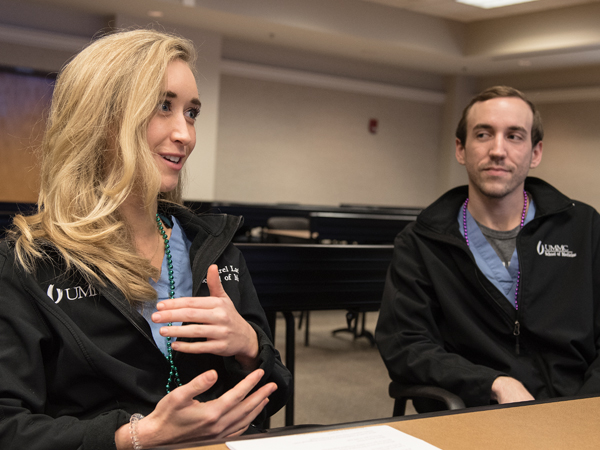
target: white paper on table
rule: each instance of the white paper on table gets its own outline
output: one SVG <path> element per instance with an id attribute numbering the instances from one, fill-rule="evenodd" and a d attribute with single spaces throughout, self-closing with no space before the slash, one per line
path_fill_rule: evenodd
<path id="1" fill-rule="evenodd" d="M 369 427 L 313 433 L 257 439 L 242 440 L 238 441 L 226 442 L 227 447 L 232 450 L 353 450 L 441 450 L 436 447 L 421 440 L 386 425 Z"/>

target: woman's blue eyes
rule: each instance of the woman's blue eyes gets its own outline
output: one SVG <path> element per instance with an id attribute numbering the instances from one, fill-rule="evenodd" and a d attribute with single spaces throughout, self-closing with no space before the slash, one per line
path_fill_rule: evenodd
<path id="1" fill-rule="evenodd" d="M 191 119 L 195 121 L 200 112 L 200 108 L 196 107 L 193 107 L 185 111 L 185 115 Z M 159 111 L 165 113 L 170 112 L 172 108 L 172 103 L 168 100 L 164 100 L 159 106 Z"/>
<path id="2" fill-rule="evenodd" d="M 200 112 L 200 109 L 198 108 L 191 108 L 185 113 L 188 114 L 191 119 L 195 120 L 198 116 Z"/>
<path id="3" fill-rule="evenodd" d="M 167 112 L 171 110 L 171 102 L 167 100 L 164 100 L 159 106 L 160 111 L 163 112 Z"/>

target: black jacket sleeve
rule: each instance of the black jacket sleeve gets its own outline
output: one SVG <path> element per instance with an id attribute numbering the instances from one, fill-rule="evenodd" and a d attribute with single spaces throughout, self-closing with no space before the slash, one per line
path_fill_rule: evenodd
<path id="1" fill-rule="evenodd" d="M 53 417 L 48 414 L 46 376 L 48 370 L 52 370 L 52 359 L 57 345 L 48 326 L 45 322 L 33 295 L 28 292 L 21 280 L 27 276 L 19 271 L 11 258 L 4 254 L 0 255 L 0 449 L 12 449 L 45 450 L 56 449 L 115 450 L 114 433 L 117 428 L 128 421 L 128 414 L 121 410 L 115 410 L 84 421 L 72 416 Z"/>
<path id="2" fill-rule="evenodd" d="M 584 381 L 578 393 L 581 395 L 598 395 L 600 392 L 600 215 L 595 211 L 593 217 L 592 255 L 593 291 L 594 313 L 594 337 L 596 345 L 596 358 L 589 366 L 584 375 Z"/>
<path id="3" fill-rule="evenodd" d="M 270 397 L 265 411 L 256 420 L 257 424 L 276 412 L 285 405 L 291 394 L 291 374 L 281 361 L 279 353 L 274 347 L 270 329 L 263 309 L 260 303 L 250 275 L 247 269 L 245 261 L 238 249 L 231 245 L 225 252 L 222 259 L 232 261 L 237 261 L 238 272 L 231 274 L 239 276 L 239 283 L 224 283 L 224 287 L 230 296 L 239 313 L 253 327 L 257 334 L 259 349 L 259 368 L 263 369 L 265 374 L 257 388 L 269 382 L 275 382 L 279 388 Z M 233 381 L 237 383 L 250 372 L 244 370 L 234 357 L 227 357 L 225 361 L 225 366 Z M 237 286 L 237 292 L 231 290 L 230 285 Z"/>

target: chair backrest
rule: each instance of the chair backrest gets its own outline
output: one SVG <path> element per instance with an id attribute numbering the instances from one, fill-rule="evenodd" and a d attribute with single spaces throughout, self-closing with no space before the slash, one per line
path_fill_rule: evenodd
<path id="1" fill-rule="evenodd" d="M 267 219 L 267 227 L 263 229 L 263 238 L 262 242 L 270 243 L 295 244 L 307 244 L 312 242 L 310 231 L 310 220 L 306 217 L 280 216 L 275 216 Z"/>
<path id="2" fill-rule="evenodd" d="M 310 230 L 310 220 L 306 217 L 275 216 L 272 216 L 267 221 L 267 228 L 271 229 L 288 230 Z"/>
<path id="3" fill-rule="evenodd" d="M 272 217 L 304 217 L 309 218 L 310 213 L 340 213 L 374 215 L 415 216 L 421 212 L 421 208 L 366 205 L 349 205 L 333 206 L 289 204 L 277 203 L 271 204 L 222 202 L 218 201 L 210 202 L 185 201 L 186 206 L 199 213 L 210 212 L 244 216 L 244 223 L 237 235 L 244 235 L 251 230 L 258 227 L 263 228 L 267 226 L 267 220 Z"/>
<path id="4" fill-rule="evenodd" d="M 417 215 L 395 215 L 343 213 L 315 212 L 310 214 L 311 233 L 318 233 L 319 241 L 328 240 L 362 244 L 392 244 L 396 236 L 406 225 L 416 220 Z"/>

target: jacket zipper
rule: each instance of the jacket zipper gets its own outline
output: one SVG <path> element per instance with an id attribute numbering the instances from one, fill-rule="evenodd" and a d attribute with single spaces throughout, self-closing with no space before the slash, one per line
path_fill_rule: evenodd
<path id="1" fill-rule="evenodd" d="M 515 351 L 518 356 L 520 353 L 520 345 L 519 341 L 520 331 L 520 324 L 517 317 L 514 324 L 513 334 L 515 337 Z"/>
<path id="2" fill-rule="evenodd" d="M 515 351 L 518 356 L 520 353 L 520 326 L 518 309 L 517 308 L 515 319 L 512 325 L 512 333 L 515 338 Z M 492 301 L 496 303 L 495 299 L 485 286 L 482 283 L 478 273 L 476 276 L 479 281 L 481 287 L 487 294 Z M 466 246 L 467 253 L 477 268 L 477 265 L 472 254 L 468 249 Z M 512 321 L 511 317 L 506 315 L 504 311 L 501 313 L 508 317 L 509 320 Z"/>
<path id="3" fill-rule="evenodd" d="M 515 246 L 517 249 L 517 254 L 519 266 L 519 273 L 517 283 L 517 290 L 515 294 L 515 321 L 513 331 L 513 335 L 515 338 L 515 351 L 516 355 L 520 355 L 520 335 L 519 308 L 522 288 L 523 286 L 523 280 L 521 268 L 521 254 L 518 250 L 518 244 L 519 238 L 523 229 L 530 224 L 526 224 L 521 230 L 519 234 L 516 239 Z M 535 216 L 530 223 L 536 220 Z"/>
<path id="4" fill-rule="evenodd" d="M 418 222 L 426 229 L 434 233 L 435 234 L 427 236 L 428 233 L 424 233 L 425 236 L 440 241 L 455 245 L 467 252 L 477 268 L 477 265 L 472 254 L 466 245 L 459 244 L 455 237 L 444 234 L 440 234 L 440 232 L 433 228 L 422 222 Z M 514 321 L 512 334 L 515 338 L 515 351 L 517 355 L 520 355 L 520 333 L 519 310 L 516 308 L 516 316 Z M 576 205 L 572 201 L 569 205 L 559 210 L 544 214 L 537 217 L 534 217 L 530 223 L 543 217 L 550 215 L 561 213 L 570 209 Z M 483 289 L 495 303 L 494 297 L 491 294 L 479 280 L 480 284 Z M 521 261 L 519 259 L 519 265 L 521 265 Z M 477 278 L 479 279 L 479 275 L 477 273 Z M 522 278 L 520 282 L 522 286 Z"/>
<path id="5" fill-rule="evenodd" d="M 516 309 L 515 314 L 515 321 L 513 330 L 513 334 L 515 338 L 515 349 L 516 355 L 520 355 L 520 333 L 519 310 L 519 303 L 521 295 L 520 294 L 522 289 L 523 283 L 521 272 L 521 262 L 518 250 L 517 249 L 517 253 L 519 265 L 519 277 L 522 278 L 517 280 L 518 286 L 517 291 L 515 295 L 515 305 Z"/>

